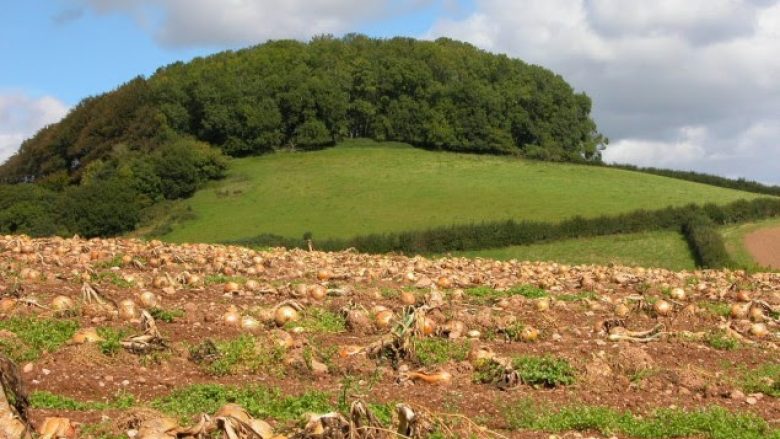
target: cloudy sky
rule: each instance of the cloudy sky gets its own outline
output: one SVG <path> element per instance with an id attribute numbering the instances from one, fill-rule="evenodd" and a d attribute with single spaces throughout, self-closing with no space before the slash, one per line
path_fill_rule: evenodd
<path id="1" fill-rule="evenodd" d="M 780 184 L 780 0 L 257 0 L 41 0 L 7 2 L 0 20 L 0 159 L 5 159 L 27 137 L 46 124 L 55 122 L 83 97 L 106 91 L 139 74 L 150 75 L 161 64 L 281 38 L 306 39 L 315 34 L 358 32 L 381 37 L 400 35 L 427 38 L 446 36 L 470 42 L 489 51 L 504 53 L 553 69 L 594 99 L 594 114 L 601 130 L 612 140 L 604 155 L 607 161 L 697 170 Z"/>

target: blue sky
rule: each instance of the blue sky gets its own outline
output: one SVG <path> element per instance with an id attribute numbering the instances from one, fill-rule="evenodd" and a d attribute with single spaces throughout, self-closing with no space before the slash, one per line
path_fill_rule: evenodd
<path id="1" fill-rule="evenodd" d="M 379 37 L 400 35 L 424 38 L 443 36 L 463 40 L 490 51 L 504 53 L 553 69 L 594 99 L 594 118 L 612 142 L 605 153 L 606 160 L 704 171 L 780 184 L 780 43 L 780 0 L 220 0 L 6 0 L 0 22 L 0 161 L 15 151 L 23 140 L 48 123 L 55 122 L 84 97 L 108 91 L 137 75 L 149 75 L 162 65 L 222 50 L 262 43 L 268 39 L 291 38 L 305 40 L 316 34 L 357 32 Z"/>
<path id="2" fill-rule="evenodd" d="M 120 12 L 101 14 L 64 0 L 38 0 L 34 1 L 9 1 L 0 17 L 0 53 L 5 61 L 5 68 L 0 69 L 0 90 L 18 90 L 33 96 L 53 95 L 72 107 L 84 97 L 108 91 L 138 75 L 151 75 L 158 67 L 180 60 L 187 60 L 229 48 L 240 48 L 243 42 L 195 47 L 163 47 L 130 15 Z M 458 3 L 458 10 L 454 11 L 445 6 L 443 2 L 433 2 L 410 13 L 358 24 L 354 31 L 377 37 L 391 37 L 397 35 L 422 36 L 440 16 L 462 16 L 473 10 L 473 2 L 463 1 Z M 154 13 L 155 7 L 144 8 Z"/>

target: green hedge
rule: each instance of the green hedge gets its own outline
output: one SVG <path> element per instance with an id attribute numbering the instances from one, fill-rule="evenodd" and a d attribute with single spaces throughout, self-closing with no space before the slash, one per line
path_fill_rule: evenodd
<path id="1" fill-rule="evenodd" d="M 394 233 L 365 235 L 347 239 L 314 240 L 315 248 L 326 251 L 336 251 L 352 248 L 369 253 L 381 253 L 396 252 L 408 254 L 430 254 L 503 247 L 577 238 L 660 230 L 681 230 L 695 218 L 702 217 L 717 225 L 731 224 L 780 216 L 780 199 L 770 198 L 760 198 L 750 201 L 742 200 L 725 205 L 706 204 L 702 206 L 693 204 L 681 207 L 669 207 L 658 210 L 639 210 L 619 215 L 590 218 L 575 217 L 558 223 L 551 223 L 528 221 L 517 222 L 512 220 L 507 221 L 440 227 L 423 230 Z M 265 234 L 252 238 L 229 242 L 235 244 L 264 247 L 307 248 L 307 243 L 302 239 L 287 238 L 269 234 Z M 706 253 L 710 247 L 702 237 L 702 249 Z M 711 261 L 708 255 L 705 261 Z"/>
<path id="2" fill-rule="evenodd" d="M 682 228 L 682 232 L 686 239 L 693 253 L 698 266 L 706 268 L 715 268 L 728 267 L 734 265 L 727 251 L 722 237 L 718 231 L 716 225 L 710 217 L 701 213 L 697 213 L 685 222 Z"/>

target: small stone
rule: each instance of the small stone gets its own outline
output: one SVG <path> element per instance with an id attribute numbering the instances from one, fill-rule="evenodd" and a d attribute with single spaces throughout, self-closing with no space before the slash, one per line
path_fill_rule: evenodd
<path id="1" fill-rule="evenodd" d="M 23 370 L 24 373 L 30 373 L 34 370 L 34 366 L 33 363 L 29 362 L 24 365 L 22 370 Z"/>
<path id="2" fill-rule="evenodd" d="M 112 382 L 114 378 L 110 375 L 107 375 L 103 377 L 104 380 L 108 382 Z"/>
<path id="3" fill-rule="evenodd" d="M 732 390 L 729 394 L 729 398 L 735 400 L 741 400 L 745 398 L 745 394 L 741 391 L 736 389 Z"/>
<path id="4" fill-rule="evenodd" d="M 757 398 L 753 397 L 747 397 L 745 400 L 746 403 L 750 405 L 754 405 L 758 402 Z"/>
<path id="5" fill-rule="evenodd" d="M 43 370 L 42 368 L 42 372 L 44 375 L 48 375 L 52 372 L 48 369 L 44 368 Z"/>
<path id="6" fill-rule="evenodd" d="M 553 341 L 554 341 L 558 342 L 562 340 L 562 336 L 560 334 L 556 333 L 553 333 L 551 337 Z"/>
<path id="7" fill-rule="evenodd" d="M 128 380 L 124 380 L 120 383 L 124 386 L 128 386 L 130 383 L 130 381 Z"/>
<path id="8" fill-rule="evenodd" d="M 103 381 L 99 381 L 101 382 L 98 382 L 98 386 L 101 387 L 105 387 L 105 383 Z"/>

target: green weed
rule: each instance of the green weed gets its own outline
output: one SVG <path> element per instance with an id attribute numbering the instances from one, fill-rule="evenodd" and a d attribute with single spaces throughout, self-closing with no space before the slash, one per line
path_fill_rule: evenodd
<path id="1" fill-rule="evenodd" d="M 149 312 L 150 314 L 155 320 L 160 321 L 167 323 L 171 323 L 175 321 L 175 320 L 184 316 L 184 311 L 179 309 L 167 310 L 155 307 L 150 309 Z"/>
<path id="2" fill-rule="evenodd" d="M 742 372 L 739 381 L 740 387 L 747 392 L 752 393 L 762 393 L 773 397 L 780 398 L 780 364 L 776 363 L 767 363 L 754 370 L 746 370 Z"/>
<path id="3" fill-rule="evenodd" d="M 113 356 L 117 354 L 122 348 L 121 342 L 128 336 L 127 331 L 123 329 L 118 329 L 107 327 L 99 327 L 97 329 L 98 335 L 104 339 L 97 344 L 104 355 Z"/>
<path id="4" fill-rule="evenodd" d="M 471 348 L 471 343 L 467 341 L 451 341 L 439 338 L 423 338 L 414 340 L 414 351 L 418 362 L 423 366 L 427 366 L 444 363 L 451 360 L 456 361 L 462 361 L 466 359 Z"/>
<path id="5" fill-rule="evenodd" d="M 35 317 L 15 317 L 5 320 L 0 320 L 0 330 L 5 330 L 15 334 L 16 338 L 0 338 L 0 348 L 8 357 L 17 362 L 25 362 L 37 360 L 43 352 L 51 353 L 56 351 L 72 337 L 78 328 L 78 323 L 72 320 L 50 319 Z"/>
<path id="6" fill-rule="evenodd" d="M 346 322 L 345 317 L 340 314 L 321 308 L 311 308 L 304 311 L 301 319 L 297 321 L 289 322 L 284 326 L 288 329 L 295 327 L 302 327 L 306 332 L 321 333 L 337 333 L 346 331 Z"/>
<path id="7" fill-rule="evenodd" d="M 740 347 L 740 342 L 723 331 L 717 331 L 710 333 L 706 336 L 705 341 L 709 346 L 715 349 L 722 350 L 728 350 L 726 351 L 734 350 Z"/>
<path id="8" fill-rule="evenodd" d="M 72 398 L 56 394 L 46 391 L 35 391 L 30 393 L 29 398 L 31 407 L 39 409 L 86 411 L 94 411 L 112 409 L 126 409 L 134 407 L 137 403 L 134 397 L 129 394 L 121 394 L 117 396 L 111 401 L 105 402 L 84 401 L 79 401 Z"/>
<path id="9" fill-rule="evenodd" d="M 756 415 L 745 413 L 733 413 L 723 408 L 715 406 L 693 411 L 686 411 L 679 409 L 659 409 L 647 416 L 637 416 L 628 411 L 620 411 L 605 407 L 579 405 L 566 407 L 557 411 L 541 408 L 529 398 L 507 408 L 505 415 L 510 427 L 517 430 L 539 430 L 547 432 L 582 431 L 594 430 L 606 436 L 617 435 L 639 438 L 652 438 L 657 439 L 699 436 L 714 439 L 780 439 L 780 430 L 772 430 L 768 423 Z"/>
<path id="10" fill-rule="evenodd" d="M 241 405 L 254 417 L 262 419 L 272 418 L 278 420 L 297 420 L 305 413 L 309 412 L 322 413 L 332 410 L 329 394 L 318 391 L 309 391 L 297 396 L 287 395 L 278 390 L 260 386 L 245 386 L 240 388 L 215 384 L 199 384 L 176 390 L 167 396 L 154 400 L 150 403 L 151 407 L 170 415 L 188 418 L 198 413 L 213 413 L 226 403 L 235 403 Z"/>

